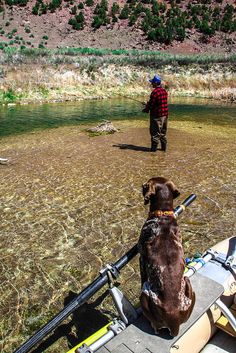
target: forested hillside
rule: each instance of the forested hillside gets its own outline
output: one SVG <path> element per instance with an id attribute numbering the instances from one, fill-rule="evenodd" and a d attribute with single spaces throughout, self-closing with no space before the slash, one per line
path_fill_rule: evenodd
<path id="1" fill-rule="evenodd" d="M 87 47 L 119 49 L 143 49 L 168 50 L 174 52 L 194 53 L 199 52 L 231 52 L 235 50 L 236 42 L 235 35 L 236 25 L 234 1 L 212 0 L 189 1 L 173 0 L 168 1 L 146 0 L 126 0 L 117 1 L 95 0 L 0 0 L 0 49 L 12 47 L 29 48 Z"/>

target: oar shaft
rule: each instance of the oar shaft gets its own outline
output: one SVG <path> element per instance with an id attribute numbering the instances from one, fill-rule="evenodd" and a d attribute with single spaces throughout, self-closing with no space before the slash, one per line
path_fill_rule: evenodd
<path id="1" fill-rule="evenodd" d="M 177 206 L 174 211 L 175 215 L 178 216 L 184 211 L 186 207 L 190 205 L 196 198 L 196 195 L 194 194 L 192 194 L 184 200 L 181 205 Z"/>

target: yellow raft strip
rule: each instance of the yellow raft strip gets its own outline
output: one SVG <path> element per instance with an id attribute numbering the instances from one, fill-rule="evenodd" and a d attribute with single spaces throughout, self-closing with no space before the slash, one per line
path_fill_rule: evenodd
<path id="1" fill-rule="evenodd" d="M 109 322 L 109 323 L 96 332 L 92 335 L 84 340 L 67 352 L 68 353 L 74 353 L 76 349 L 80 347 L 84 344 L 87 344 L 85 345 L 89 346 L 95 342 L 100 338 L 106 334 L 109 330 L 109 326 L 114 322 Z"/>

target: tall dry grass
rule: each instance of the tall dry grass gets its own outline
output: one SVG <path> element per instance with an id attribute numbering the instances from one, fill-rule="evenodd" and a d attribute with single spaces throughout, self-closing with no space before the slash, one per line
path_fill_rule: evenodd
<path id="1" fill-rule="evenodd" d="M 149 85 L 148 80 L 153 74 L 157 73 L 162 76 L 164 85 L 168 88 L 170 95 L 177 96 L 185 96 L 204 97 L 214 99 L 220 99 L 232 101 L 236 101 L 236 74 L 232 65 L 216 64 L 204 66 L 200 65 L 175 66 L 171 65 L 148 67 L 133 65 L 118 65 L 110 63 L 103 63 L 85 57 L 82 63 L 50 65 L 41 63 L 28 65 L 23 64 L 16 66 L 11 65 L 2 67 L 2 78 L 0 88 L 0 103 L 7 103 L 12 102 L 21 103 L 34 102 L 57 101 L 76 100 L 94 98 L 105 98 L 114 96 L 118 93 L 133 96 L 146 94 L 149 90 Z"/>

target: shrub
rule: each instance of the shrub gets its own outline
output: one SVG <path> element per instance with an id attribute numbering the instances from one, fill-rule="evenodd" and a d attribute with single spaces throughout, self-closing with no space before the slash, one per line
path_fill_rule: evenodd
<path id="1" fill-rule="evenodd" d="M 186 23 L 186 27 L 190 29 L 193 28 L 193 21 L 191 20 L 187 20 Z"/>
<path id="2" fill-rule="evenodd" d="M 122 19 L 128 19 L 130 11 L 127 4 L 125 4 L 121 11 L 119 18 Z"/>
<path id="3" fill-rule="evenodd" d="M 30 28 L 26 27 L 25 30 L 26 33 L 30 33 L 31 32 Z"/>
<path id="4" fill-rule="evenodd" d="M 112 17 L 112 22 L 115 23 L 119 20 L 118 19 L 114 14 Z"/>
<path id="5" fill-rule="evenodd" d="M 232 32 L 234 28 L 234 21 L 233 23 L 230 19 L 226 19 L 224 17 L 221 23 L 220 29 L 224 32 Z"/>
<path id="6" fill-rule="evenodd" d="M 145 12 L 145 7 L 140 3 L 138 3 L 134 9 L 134 14 L 138 15 L 139 14 L 142 12 Z"/>
<path id="7" fill-rule="evenodd" d="M 235 22 L 233 18 L 234 10 L 233 6 L 228 4 L 227 4 L 224 9 L 224 15 L 222 19 L 221 26 L 221 30 L 225 32 L 230 32 L 234 31 L 235 26 Z"/>
<path id="8" fill-rule="evenodd" d="M 76 21 L 79 23 L 84 24 L 84 16 L 82 12 L 79 13 L 79 14 L 75 16 Z"/>
<path id="9" fill-rule="evenodd" d="M 76 23 L 76 19 L 74 18 L 70 18 L 68 22 L 68 24 L 72 26 Z"/>
<path id="10" fill-rule="evenodd" d="M 119 13 L 120 9 L 119 4 L 116 2 L 115 1 L 112 5 L 111 11 L 111 15 L 114 16 L 118 13 Z"/>
<path id="11" fill-rule="evenodd" d="M 86 0 L 86 5 L 90 7 L 94 5 L 94 0 Z"/>
<path id="12" fill-rule="evenodd" d="M 162 26 L 161 26 L 157 28 L 152 30 L 149 32 L 148 33 L 148 38 L 154 41 L 157 41 L 163 43 L 165 42 L 166 35 L 165 30 L 166 29 Z"/>
<path id="13" fill-rule="evenodd" d="M 102 0 L 101 3 L 96 5 L 94 12 L 95 15 L 98 15 L 93 17 L 92 27 L 96 29 L 103 25 L 105 25 L 110 22 L 107 16 L 107 12 L 106 12 L 108 8 L 108 4 L 106 0 Z"/>
<path id="14" fill-rule="evenodd" d="M 181 27 L 177 27 L 175 30 L 176 34 L 175 39 L 179 40 L 180 41 L 184 41 L 185 37 L 186 37 L 185 28 Z"/>
<path id="15" fill-rule="evenodd" d="M 220 14 L 220 9 L 218 6 L 214 8 L 212 15 L 214 18 L 219 18 Z"/>
<path id="16" fill-rule="evenodd" d="M 78 30 L 82 30 L 84 28 L 82 23 L 80 23 L 76 22 L 73 27 L 74 29 Z"/>
<path id="17" fill-rule="evenodd" d="M 145 18 L 142 22 L 141 26 L 143 31 L 145 32 L 143 33 L 147 33 L 150 29 L 150 25 L 149 21 Z"/>
<path id="18" fill-rule="evenodd" d="M 41 9 L 42 14 L 46 14 L 48 9 L 48 5 L 43 3 L 42 2 Z"/>
<path id="19" fill-rule="evenodd" d="M 9 89 L 3 93 L 3 100 L 7 102 L 14 102 L 16 99 L 16 97 L 12 89 Z"/>
<path id="20" fill-rule="evenodd" d="M 70 19 L 68 23 L 69 24 L 74 28 L 72 29 L 78 30 L 82 30 L 84 27 L 84 22 L 85 22 L 83 13 L 81 12 L 73 18 Z"/>
<path id="21" fill-rule="evenodd" d="M 108 8 L 108 4 L 107 0 L 101 0 L 101 7 L 105 9 L 107 12 Z"/>
<path id="22" fill-rule="evenodd" d="M 44 40 L 48 40 L 50 38 L 46 35 L 45 35 L 41 38 Z"/>
<path id="23" fill-rule="evenodd" d="M 158 15 L 159 13 L 159 8 L 160 10 L 158 2 L 155 0 L 153 2 L 152 8 L 152 12 L 154 15 Z"/>
<path id="24" fill-rule="evenodd" d="M 163 2 L 162 1 L 159 5 L 159 8 L 162 13 L 164 13 L 166 11 L 167 7 L 165 3 Z"/>
<path id="25" fill-rule="evenodd" d="M 61 5 L 62 0 L 53 0 L 49 3 L 48 7 L 51 12 L 55 12 L 57 8 L 59 8 Z"/>
<path id="26" fill-rule="evenodd" d="M 211 23 L 211 27 L 214 32 L 219 30 L 220 28 L 220 22 L 217 18 L 217 20 L 215 20 Z"/>
<path id="27" fill-rule="evenodd" d="M 133 26 L 135 23 L 137 19 L 137 15 L 135 14 L 131 14 L 131 16 L 129 18 L 129 23 L 128 24 L 129 26 Z"/>
<path id="28" fill-rule="evenodd" d="M 37 15 L 38 15 L 39 11 L 39 6 L 36 4 L 32 9 L 32 14 Z"/>
<path id="29" fill-rule="evenodd" d="M 197 16 L 193 16 L 192 20 L 194 24 L 197 29 L 200 29 L 201 23 L 201 22 Z"/>
<path id="30" fill-rule="evenodd" d="M 209 35 L 209 36 L 214 34 L 214 30 L 212 30 L 212 29 L 209 25 L 208 21 L 204 20 L 203 20 L 200 26 L 200 30 L 203 34 L 208 35 Z"/>
<path id="31" fill-rule="evenodd" d="M 27 5 L 28 0 L 5 0 L 6 4 L 10 6 L 17 5 L 22 6 L 22 7 Z"/>
<path id="32" fill-rule="evenodd" d="M 102 18 L 101 18 L 98 16 L 94 16 L 93 18 L 92 27 L 96 29 L 100 28 L 103 24 L 103 22 Z"/>

